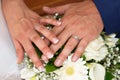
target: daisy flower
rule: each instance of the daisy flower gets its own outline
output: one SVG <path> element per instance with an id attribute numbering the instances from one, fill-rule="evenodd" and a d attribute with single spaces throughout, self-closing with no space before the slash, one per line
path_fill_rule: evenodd
<path id="1" fill-rule="evenodd" d="M 58 74 L 60 79 L 58 80 L 88 80 L 88 69 L 85 64 L 86 62 L 82 60 L 84 59 L 80 58 L 78 61 L 74 62 L 71 61 L 71 56 L 69 56 L 67 60 L 64 62 L 63 67 L 62 67 L 57 71 L 57 75 Z"/>

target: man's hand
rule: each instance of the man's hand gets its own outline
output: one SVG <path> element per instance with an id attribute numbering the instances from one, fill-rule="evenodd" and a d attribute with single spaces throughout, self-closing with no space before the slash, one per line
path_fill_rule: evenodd
<path id="1" fill-rule="evenodd" d="M 69 4 L 53 8 L 45 7 L 42 9 L 46 12 L 52 14 L 56 12 L 63 14 L 64 14 L 63 18 L 62 19 L 62 23 L 61 27 L 54 27 L 53 31 L 54 31 L 60 40 L 60 41 L 57 45 L 53 44 L 49 47 L 55 52 L 62 46 L 67 42 L 63 50 L 58 57 L 55 62 L 56 67 L 57 66 L 61 66 L 64 61 L 75 47 L 77 46 L 76 50 L 72 57 L 72 61 L 76 61 L 82 54 L 84 51 L 84 50 L 89 43 L 89 42 L 93 40 L 100 34 L 103 29 L 103 23 L 99 13 L 95 5 L 92 0 L 89 0 L 87 1 L 76 3 Z M 45 58 L 44 56 L 43 58 Z"/>

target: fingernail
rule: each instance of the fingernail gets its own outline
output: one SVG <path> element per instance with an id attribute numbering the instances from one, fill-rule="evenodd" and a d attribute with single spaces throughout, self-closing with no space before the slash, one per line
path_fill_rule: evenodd
<path id="1" fill-rule="evenodd" d="M 60 60 L 56 60 L 55 63 L 56 66 L 61 66 L 62 61 Z"/>
<path id="2" fill-rule="evenodd" d="M 48 60 L 45 60 L 46 65 L 48 62 Z"/>
<path id="3" fill-rule="evenodd" d="M 54 55 L 50 52 L 48 52 L 47 55 L 48 58 L 53 58 Z"/>
<path id="4" fill-rule="evenodd" d="M 55 38 L 53 38 L 53 43 L 56 44 L 59 42 L 59 39 Z"/>
<path id="5" fill-rule="evenodd" d="M 72 59 L 73 62 L 77 61 L 78 57 L 74 56 Z"/>
<path id="6" fill-rule="evenodd" d="M 44 56 L 42 56 L 42 60 L 46 63 L 48 63 L 48 61 L 46 57 Z"/>
<path id="7" fill-rule="evenodd" d="M 44 67 L 43 66 L 39 66 L 41 67 L 38 67 L 38 69 L 40 72 L 45 71 Z"/>
<path id="8" fill-rule="evenodd" d="M 59 21 L 56 23 L 59 25 L 63 24 Z"/>

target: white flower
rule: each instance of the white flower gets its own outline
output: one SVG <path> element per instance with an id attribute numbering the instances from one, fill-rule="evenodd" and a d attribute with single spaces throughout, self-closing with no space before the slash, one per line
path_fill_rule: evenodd
<path id="1" fill-rule="evenodd" d="M 87 76 L 88 72 L 88 69 L 85 64 L 86 62 L 82 60 L 84 59 L 80 58 L 78 61 L 74 62 L 71 61 L 71 56 L 69 56 L 67 60 L 64 62 L 63 67 L 61 67 L 58 71 L 57 69 L 57 73 L 59 76 L 60 80 L 88 80 L 88 74 Z"/>
<path id="2" fill-rule="evenodd" d="M 114 37 L 117 35 L 116 34 L 113 34 L 109 35 L 109 36 L 105 38 L 106 42 L 106 43 L 109 47 L 110 48 L 115 47 L 117 42 L 119 39 Z"/>
<path id="3" fill-rule="evenodd" d="M 21 74 L 21 78 L 24 79 L 29 80 L 37 74 L 32 70 L 27 68 L 23 68 L 20 73 Z"/>
<path id="4" fill-rule="evenodd" d="M 91 63 L 89 69 L 90 67 L 89 75 L 91 79 L 92 80 L 104 80 L 105 76 L 105 69 L 102 65 L 95 63 Z"/>
<path id="5" fill-rule="evenodd" d="M 93 59 L 97 61 L 100 61 L 105 58 L 105 57 L 108 53 L 108 50 L 106 46 L 105 45 L 103 38 L 100 36 L 99 37 L 90 43 L 89 44 L 85 50 L 84 54 L 86 58 L 87 61 Z"/>

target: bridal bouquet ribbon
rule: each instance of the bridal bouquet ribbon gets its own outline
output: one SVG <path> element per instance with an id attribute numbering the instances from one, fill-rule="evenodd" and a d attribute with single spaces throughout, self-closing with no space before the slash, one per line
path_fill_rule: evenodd
<path id="1" fill-rule="evenodd" d="M 44 64 L 45 68 L 45 70 L 43 71 L 39 71 L 32 62 L 30 58 L 26 55 L 23 63 L 21 63 L 25 65 L 24 66 L 21 70 L 21 78 L 27 80 L 120 80 L 120 49 L 119 51 L 120 45 L 120 40 L 117 38 L 115 38 L 116 34 L 106 35 L 103 31 L 97 38 L 90 43 L 88 45 L 83 53 L 83 54 L 76 62 L 72 62 L 71 59 L 71 57 L 74 52 L 74 49 L 68 57 L 64 62 L 62 66 L 60 67 L 56 67 L 54 64 L 54 62 L 57 57 L 60 53 L 64 47 L 64 46 L 59 49 L 56 53 L 53 58 L 49 60 L 49 62 Z M 41 57 L 42 54 L 36 46 L 34 44 L 34 46 L 39 57 Z M 62 17 L 61 16 L 57 14 L 56 14 L 52 17 L 58 20 Z M 47 25 L 45 26 L 49 29 L 51 29 L 52 25 Z"/>

